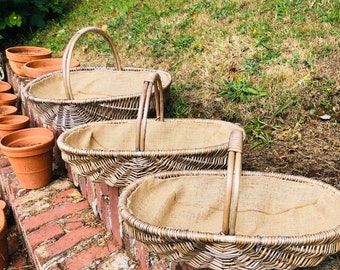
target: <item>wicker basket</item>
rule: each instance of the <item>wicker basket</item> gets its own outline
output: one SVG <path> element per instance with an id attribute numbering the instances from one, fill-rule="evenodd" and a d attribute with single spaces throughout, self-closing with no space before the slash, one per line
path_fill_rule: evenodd
<path id="1" fill-rule="evenodd" d="M 146 91 L 141 96 L 139 112 L 137 119 L 104 121 L 82 125 L 63 132 L 58 139 L 57 143 L 62 153 L 63 160 L 71 165 L 71 170 L 76 173 L 84 175 L 94 182 L 105 182 L 111 186 L 123 187 L 131 183 L 136 179 L 154 172 L 188 169 L 221 169 L 226 167 L 228 152 L 228 144 L 231 132 L 235 130 L 239 131 L 237 139 L 242 143 L 244 138 L 244 130 L 236 124 L 218 120 L 190 119 L 164 119 L 163 96 L 160 83 L 150 81 L 145 86 Z M 156 116 L 155 120 L 148 118 L 148 111 L 152 89 L 154 89 Z M 158 86 L 152 88 L 152 84 Z"/>
<path id="2" fill-rule="evenodd" d="M 196 268 L 257 270 L 272 269 L 290 269 L 316 266 L 328 256 L 337 253 L 340 249 L 340 191 L 335 188 L 320 181 L 289 175 L 241 171 L 240 158 L 240 150 L 232 146 L 235 152 L 231 151 L 227 170 L 165 172 L 149 175 L 136 181 L 124 189 L 119 198 L 119 210 L 127 234 L 141 242 L 148 251 L 162 255 L 171 261 L 184 262 Z"/>
<path id="3" fill-rule="evenodd" d="M 53 72 L 42 76 L 28 83 L 21 92 L 23 112 L 27 107 L 32 113 L 33 117 L 41 118 L 44 125 L 53 127 L 57 130 L 66 130 L 79 125 L 96 121 L 118 119 L 125 119 L 136 118 L 138 111 L 139 98 L 145 80 L 152 74 L 157 72 L 161 76 L 162 87 L 167 91 L 170 87 L 172 80 L 170 74 L 165 71 L 130 67 L 122 67 L 119 56 L 115 47 L 110 38 L 102 29 L 94 27 L 87 27 L 80 30 L 72 37 L 67 46 L 64 53 L 62 71 Z M 109 44 L 112 53 L 114 57 L 116 67 L 80 67 L 70 69 L 70 65 L 73 49 L 76 42 L 82 35 L 89 32 L 100 34 Z"/>

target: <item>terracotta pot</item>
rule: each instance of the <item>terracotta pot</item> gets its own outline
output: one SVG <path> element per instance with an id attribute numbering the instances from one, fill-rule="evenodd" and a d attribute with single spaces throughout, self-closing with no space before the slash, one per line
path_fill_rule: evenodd
<path id="1" fill-rule="evenodd" d="M 52 54 L 51 50 L 50 50 L 46 48 L 31 46 L 19 46 L 15 47 L 11 47 L 5 50 L 6 56 L 9 62 L 9 64 L 13 71 L 20 76 L 25 77 L 24 66 L 25 63 L 35 60 L 47 58 L 50 58 Z"/>
<path id="2" fill-rule="evenodd" d="M 17 101 L 18 97 L 16 94 L 8 93 L 0 93 L 0 105 L 11 105 L 15 106 Z"/>
<path id="3" fill-rule="evenodd" d="M 18 110 L 16 106 L 6 105 L 0 105 L 0 116 L 7 115 L 13 115 L 17 114 L 17 112 Z"/>
<path id="4" fill-rule="evenodd" d="M 0 200 L 0 269 L 6 269 L 8 265 L 8 252 L 7 233 L 7 224 L 4 209 L 5 211 L 6 203 L 2 200 Z"/>
<path id="5" fill-rule="evenodd" d="M 30 122 L 30 118 L 28 116 L 22 115 L 8 115 L 6 116 L 0 116 L 0 138 L 1 138 L 17 130 L 23 129 L 28 127 Z"/>
<path id="6" fill-rule="evenodd" d="M 24 71 L 27 77 L 31 79 L 34 79 L 51 72 L 62 70 L 62 58 L 48 58 L 44 59 L 36 60 L 28 62 L 24 65 Z M 73 68 L 79 66 L 80 64 L 77 60 L 73 59 L 71 61 L 70 67 Z"/>
<path id="7" fill-rule="evenodd" d="M 10 93 L 12 89 L 12 88 L 11 84 L 7 83 L 9 82 L 1 81 L 0 79 L 0 93 Z"/>
<path id="8" fill-rule="evenodd" d="M 27 189 L 35 189 L 43 187 L 50 183 L 52 176 L 52 163 L 53 149 L 55 142 L 54 135 L 52 131 L 46 128 L 40 127 L 35 128 L 28 128 L 12 132 L 1 139 L 0 146 L 3 154 L 7 156 L 10 163 L 19 181 L 20 187 Z"/>

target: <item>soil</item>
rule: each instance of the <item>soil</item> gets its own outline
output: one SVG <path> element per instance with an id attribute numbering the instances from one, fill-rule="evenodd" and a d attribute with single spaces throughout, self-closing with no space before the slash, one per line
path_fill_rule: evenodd
<path id="1" fill-rule="evenodd" d="M 336 98 L 337 102 L 331 109 L 331 118 L 327 120 L 323 120 L 319 115 L 308 115 L 305 122 L 293 127 L 287 127 L 279 131 L 275 134 L 276 140 L 268 147 L 258 147 L 254 148 L 249 144 L 245 143 L 243 155 L 243 169 L 246 170 L 272 172 L 309 177 L 317 180 L 324 181 L 340 190 L 340 101 L 340 73 L 339 69 L 340 57 L 340 50 L 337 50 L 332 56 L 320 62 L 318 66 L 324 79 L 335 80 L 336 89 L 334 94 Z M 340 270 L 340 251 L 335 255 L 330 257 L 317 267 L 311 268 L 302 268 L 300 269 L 321 270 Z"/>

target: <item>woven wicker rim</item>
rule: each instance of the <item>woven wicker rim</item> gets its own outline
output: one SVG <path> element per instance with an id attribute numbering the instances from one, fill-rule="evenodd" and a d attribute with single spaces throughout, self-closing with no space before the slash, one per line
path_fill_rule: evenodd
<path id="1" fill-rule="evenodd" d="M 89 103 L 94 101 L 98 102 L 118 100 L 124 98 L 139 97 L 140 94 L 129 95 L 125 95 L 115 96 L 104 98 L 99 98 L 77 99 L 73 100 L 69 99 L 55 99 L 41 98 L 33 96 L 29 93 L 30 88 L 35 84 L 40 81 L 48 78 L 53 76 L 58 73 L 62 73 L 62 71 L 57 71 L 48 73 L 31 81 L 23 88 L 22 93 L 25 98 L 34 102 L 39 103 L 43 103 L 47 102 L 51 103 L 64 105 L 79 104 Z M 123 70 L 126 71 L 146 71 L 155 72 L 161 75 L 162 78 L 167 78 L 167 82 L 161 82 L 164 83 L 163 87 L 164 89 L 168 88 L 170 84 L 172 79 L 170 74 L 162 70 L 146 69 L 142 68 L 130 67 L 124 67 Z M 99 70 L 118 70 L 114 67 L 78 67 L 70 69 L 70 72 L 84 71 Z"/>
<path id="2" fill-rule="evenodd" d="M 196 148 L 192 149 L 166 150 L 139 151 L 113 150 L 99 150 L 77 149 L 66 144 L 65 145 L 65 141 L 69 135 L 73 133 L 75 129 L 72 129 L 65 131 L 59 136 L 58 140 L 58 144 L 60 148 L 64 151 L 74 153 L 78 155 L 89 156 L 87 155 L 96 156 L 108 157 L 125 156 L 129 157 L 152 156 L 162 156 L 190 154 L 206 154 L 207 152 L 211 152 L 223 149 L 228 149 L 228 143 L 209 147 Z M 226 124 L 230 125 L 231 123 L 220 120 L 198 119 L 174 119 L 164 119 L 165 122 L 170 121 L 177 122 L 181 122 L 214 123 L 217 125 L 221 125 Z M 123 124 L 129 122 L 134 122 L 137 120 L 113 120 L 105 121 L 94 123 L 90 123 L 81 125 L 76 128 L 77 129 L 92 127 L 95 125 L 99 125 L 102 123 L 106 123 Z M 148 119 L 148 124 L 152 124 L 152 121 L 157 121 L 157 119 Z M 243 138 L 245 138 L 245 134 L 243 133 Z M 234 127 L 237 127 L 236 123 Z"/>
<path id="3" fill-rule="evenodd" d="M 171 239 L 181 239 L 190 241 L 201 241 L 213 243 L 219 242 L 242 243 L 252 244 L 271 245 L 283 244 L 292 245 L 305 245 L 319 243 L 326 238 L 340 236 L 340 225 L 332 229 L 313 234 L 308 234 L 301 236 L 286 236 L 282 237 L 278 236 L 258 236 L 236 235 L 227 235 L 211 233 L 206 233 L 195 231 L 158 227 L 151 224 L 147 224 L 133 216 L 133 214 L 127 207 L 127 200 L 131 193 L 144 181 L 148 179 L 160 177 L 169 178 L 174 175 L 207 175 L 226 174 L 226 171 L 208 170 L 203 170 L 199 171 L 165 172 L 144 177 L 136 181 L 125 188 L 120 196 L 119 203 L 119 211 L 124 221 L 139 230 L 155 235 Z M 288 181 L 292 181 L 316 185 L 329 190 L 340 197 L 340 190 L 325 183 L 315 180 L 300 176 L 295 176 L 276 173 L 269 173 L 259 172 L 243 171 L 241 175 L 248 176 L 262 176 L 278 178 Z"/>

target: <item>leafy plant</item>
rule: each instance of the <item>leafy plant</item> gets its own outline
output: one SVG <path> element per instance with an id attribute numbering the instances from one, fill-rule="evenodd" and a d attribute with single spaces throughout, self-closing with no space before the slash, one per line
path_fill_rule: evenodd
<path id="1" fill-rule="evenodd" d="M 190 87 L 191 86 L 181 85 L 176 85 L 172 84 L 170 92 L 171 96 L 171 101 L 172 107 L 168 110 L 168 114 L 172 117 L 179 118 L 184 117 L 188 110 L 188 103 L 184 98 L 183 96 L 182 96 L 186 89 Z"/>
<path id="2" fill-rule="evenodd" d="M 247 134 L 251 136 L 254 141 L 252 144 L 253 148 L 258 146 L 260 145 L 264 145 L 269 146 L 273 141 L 271 134 L 272 130 L 270 126 L 268 126 L 265 122 L 260 119 L 260 117 L 258 117 L 253 119 L 247 124 L 246 124 L 244 128 Z"/>
<path id="3" fill-rule="evenodd" d="M 185 36 L 181 36 L 175 40 L 173 42 L 174 47 L 181 48 L 190 48 L 192 43 L 194 42 L 194 37 L 190 36 L 191 35 L 187 35 Z"/>
<path id="4" fill-rule="evenodd" d="M 251 137 L 248 139 L 252 141 L 252 147 L 254 148 L 261 145 L 264 146 L 270 146 L 273 141 L 274 141 L 272 133 L 276 130 L 280 130 L 282 126 L 276 125 L 273 123 L 274 119 L 292 104 L 294 102 L 291 100 L 289 100 L 277 109 L 273 114 L 270 119 L 268 123 L 264 122 L 258 115 L 258 117 L 253 119 L 247 124 L 246 124 L 244 128 L 246 132 Z"/>
<path id="5" fill-rule="evenodd" d="M 28 26 L 30 28 L 41 28 L 45 26 L 47 20 L 52 16 L 56 14 L 62 14 L 66 5 L 66 1 L 60 0 L 55 0 L 51 1 L 47 0 L 18 0 L 14 1 L 0 0 L 1 11 L 0 22 L 0 31 L 8 28 Z"/>
<path id="6" fill-rule="evenodd" d="M 269 92 L 254 88 L 249 85 L 249 81 L 244 78 L 232 78 L 226 83 L 225 81 L 224 86 L 225 90 L 224 90 L 217 94 L 221 97 L 227 97 L 232 100 L 234 101 L 243 102 L 249 102 L 253 96 L 257 98 L 260 97 L 267 96 Z"/>

